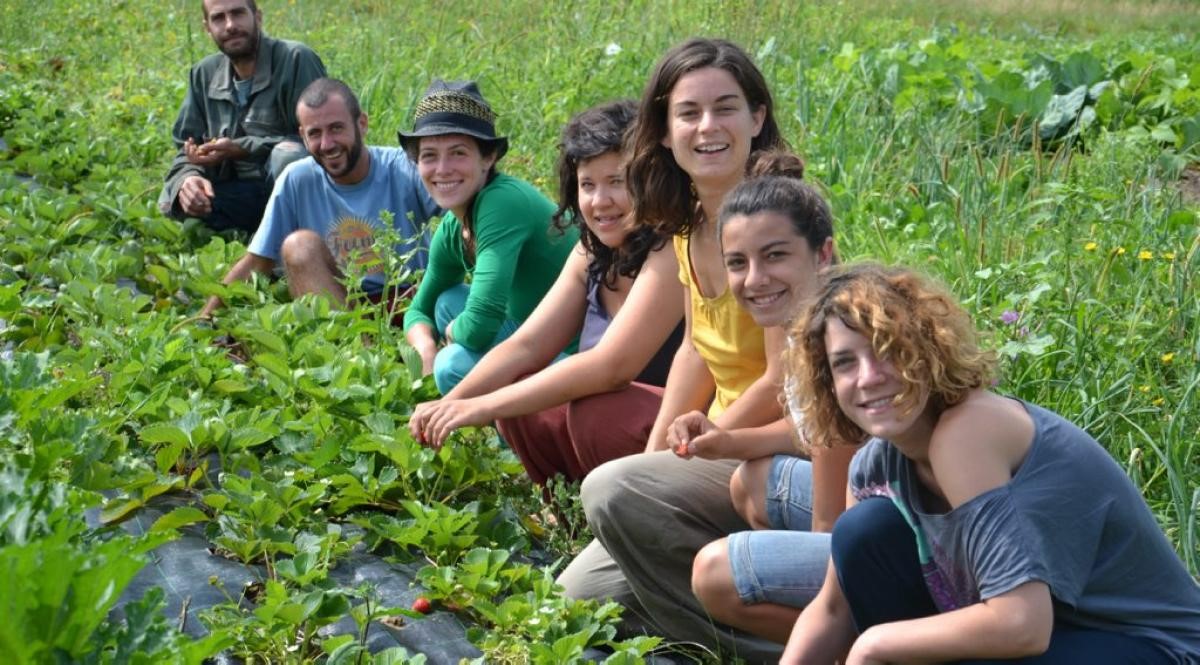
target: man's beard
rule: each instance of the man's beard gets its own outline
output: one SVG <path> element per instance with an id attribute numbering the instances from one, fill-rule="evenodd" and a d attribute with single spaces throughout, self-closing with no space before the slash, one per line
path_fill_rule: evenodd
<path id="1" fill-rule="evenodd" d="M 236 49 L 228 48 L 225 42 L 218 44 L 220 50 L 233 61 L 239 61 L 257 58 L 257 50 L 260 38 L 260 32 L 256 26 L 253 30 L 248 33 L 230 36 L 227 36 L 226 41 L 233 37 L 245 37 L 244 45 Z"/>
<path id="2" fill-rule="evenodd" d="M 337 172 L 331 171 L 321 155 L 314 155 L 314 157 L 330 177 L 335 178 L 339 178 L 353 171 L 362 156 L 363 151 L 365 146 L 362 140 L 361 131 L 356 121 L 354 125 L 355 136 L 355 140 L 353 144 L 346 152 L 344 167 Z"/>

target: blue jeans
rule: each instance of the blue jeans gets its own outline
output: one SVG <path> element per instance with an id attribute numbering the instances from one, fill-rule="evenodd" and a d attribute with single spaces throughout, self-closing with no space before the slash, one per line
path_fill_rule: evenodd
<path id="1" fill-rule="evenodd" d="M 471 350 L 457 343 L 451 343 L 439 350 L 434 360 L 433 375 L 439 391 L 443 396 L 458 384 L 490 349 L 511 336 L 519 326 L 520 322 L 505 320 L 501 325 L 495 337 L 487 347 L 477 350 Z M 443 335 L 446 328 L 465 308 L 466 301 L 470 290 L 468 285 L 462 284 L 446 290 L 438 298 L 435 305 L 435 324 L 439 335 Z"/>
<path id="2" fill-rule="evenodd" d="M 812 512 L 812 467 L 809 461 L 789 455 L 775 455 L 769 471 L 766 504 L 770 530 L 746 531 L 732 534 L 728 539 L 728 550 L 735 586 L 743 603 L 752 604 L 768 602 L 802 609 L 814 598 L 822 586 L 829 562 L 830 534 L 811 532 Z"/>
<path id="3" fill-rule="evenodd" d="M 938 613 L 925 585 L 913 531 L 890 499 L 875 497 L 862 501 L 845 512 L 835 524 L 832 540 L 832 556 L 841 586 L 859 633 L 876 624 L 929 616 Z M 1150 641 L 1114 632 L 1087 629 L 1056 621 L 1048 650 L 1039 656 L 1016 659 L 959 661 L 960 665 L 987 665 L 995 663 L 1018 663 L 1029 665 L 1108 663 L 1166 665 L 1174 660 Z"/>

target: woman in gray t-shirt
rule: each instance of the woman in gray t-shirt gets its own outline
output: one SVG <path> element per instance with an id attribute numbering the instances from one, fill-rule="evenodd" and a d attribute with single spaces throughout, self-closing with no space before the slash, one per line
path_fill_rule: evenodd
<path id="1" fill-rule="evenodd" d="M 847 653 L 846 663 L 1006 660 L 1034 663 L 1200 663 L 1200 588 L 1180 562 L 1137 489 L 1105 450 L 1085 432 L 1051 411 L 989 392 L 994 358 L 978 349 L 969 316 L 948 293 L 908 270 L 861 264 L 832 270 L 791 333 L 798 350 L 791 366 L 811 440 L 835 444 L 871 440 L 855 457 L 850 471 L 850 508 L 833 528 L 831 566 L 822 591 L 800 616 L 782 662 L 831 662 Z"/>

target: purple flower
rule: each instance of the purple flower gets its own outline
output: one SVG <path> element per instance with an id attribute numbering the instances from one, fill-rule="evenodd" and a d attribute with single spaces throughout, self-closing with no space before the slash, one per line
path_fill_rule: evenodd
<path id="1" fill-rule="evenodd" d="M 1020 319 L 1020 315 L 1017 311 L 1011 310 L 1006 310 L 1000 315 L 1000 320 L 1007 325 L 1011 325 L 1015 323 Z"/>

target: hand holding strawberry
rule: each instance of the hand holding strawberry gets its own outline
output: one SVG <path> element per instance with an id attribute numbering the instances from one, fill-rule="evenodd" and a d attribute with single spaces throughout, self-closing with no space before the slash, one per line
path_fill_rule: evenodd
<path id="1" fill-rule="evenodd" d="M 716 425 L 699 411 L 693 411 L 677 417 L 668 429 L 667 440 L 669 446 L 677 456 L 687 459 L 693 457 L 708 459 L 718 459 L 722 457 L 723 443 L 729 434 Z"/>

